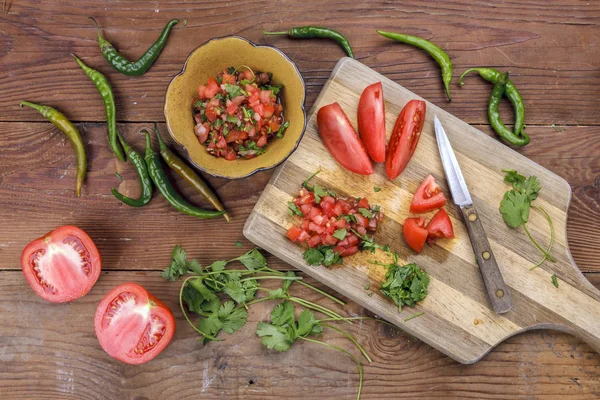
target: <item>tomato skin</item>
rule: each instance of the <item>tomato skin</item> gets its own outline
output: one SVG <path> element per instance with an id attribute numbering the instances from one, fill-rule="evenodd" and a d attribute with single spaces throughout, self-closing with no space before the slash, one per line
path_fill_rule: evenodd
<path id="1" fill-rule="evenodd" d="M 320 108 L 317 114 L 317 121 L 319 133 L 326 147 L 330 153 L 343 167 L 352 172 L 364 175 L 369 175 L 373 173 L 373 166 L 364 146 L 346 115 L 338 103 L 334 103 Z"/>
<path id="2" fill-rule="evenodd" d="M 414 152 L 419 141 L 424 122 L 426 110 L 426 102 L 419 100 L 410 100 L 402 110 L 396 121 L 388 146 L 386 158 L 386 174 L 389 179 L 394 179 L 400 175 L 410 160 Z"/>
<path id="3" fill-rule="evenodd" d="M 75 300 L 87 294 L 99 277 L 101 270 L 101 257 L 92 239 L 80 228 L 73 226 L 62 226 L 27 244 L 21 255 L 21 267 L 27 281 L 36 294 L 48 301 L 55 303 L 61 303 Z M 73 264 L 84 261 L 79 265 Z"/>
<path id="4" fill-rule="evenodd" d="M 404 239 L 407 245 L 416 252 L 419 253 L 421 252 L 424 246 L 426 240 L 428 236 L 428 232 L 425 228 L 425 219 L 421 217 L 419 218 L 407 218 L 404 223 L 403 228 Z"/>
<path id="5" fill-rule="evenodd" d="M 175 321 L 172 313 L 168 307 L 138 284 L 132 283 L 124 283 L 114 288 L 106 294 L 99 304 L 94 317 L 94 324 L 96 335 L 104 351 L 114 358 L 128 364 L 138 365 L 150 361 L 164 350 L 170 342 L 175 332 Z M 155 336 L 161 336 L 153 342 L 146 337 L 148 330 L 153 331 L 153 327 L 159 329 Z M 148 349 L 141 349 L 137 352 L 139 345 L 152 346 Z"/>
<path id="6" fill-rule="evenodd" d="M 425 213 L 443 207 L 447 201 L 445 196 L 436 182 L 435 179 L 432 175 L 428 175 L 423 181 L 415 193 L 410 206 L 410 213 Z"/>
<path id="7" fill-rule="evenodd" d="M 295 226 L 292 226 L 288 229 L 287 236 L 292 242 L 296 242 L 298 238 L 302 232 L 302 228 L 301 230 L 300 228 Z"/>
<path id="8" fill-rule="evenodd" d="M 439 238 L 448 239 L 454 238 L 454 233 L 452 224 L 450 219 L 448 215 L 444 209 L 440 209 L 432 218 L 427 225 L 426 228 L 428 232 L 428 242 L 431 244 L 434 240 Z"/>
<path id="9" fill-rule="evenodd" d="M 385 116 L 385 110 L 382 83 L 378 82 L 368 86 L 363 91 L 360 98 L 358 108 L 358 131 L 370 157 L 376 162 L 384 162 L 386 155 L 386 139 Z"/>

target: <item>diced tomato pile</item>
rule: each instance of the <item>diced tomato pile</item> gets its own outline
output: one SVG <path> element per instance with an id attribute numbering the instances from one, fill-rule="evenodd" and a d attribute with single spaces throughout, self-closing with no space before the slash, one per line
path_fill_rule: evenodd
<path id="1" fill-rule="evenodd" d="M 194 130 L 201 144 L 205 145 L 210 154 L 230 160 L 240 157 L 253 158 L 265 152 L 267 144 L 273 137 L 282 138 L 290 122 L 284 122 L 283 109 L 279 97 L 281 86 L 271 84 L 272 74 L 261 72 L 255 73 L 247 67 L 242 70 L 229 67 L 213 78 L 209 78 L 207 84 L 198 86 L 198 97 L 193 103 Z"/>
<path id="2" fill-rule="evenodd" d="M 306 242 L 310 248 L 321 246 L 333 246 L 333 251 L 343 257 L 352 255 L 359 251 L 359 246 L 362 240 L 354 231 L 363 237 L 368 232 L 375 232 L 378 224 L 383 220 L 383 212 L 377 207 L 371 207 L 366 198 L 359 199 L 351 198 L 347 199 L 337 198 L 327 194 L 316 201 L 314 193 L 302 187 L 297 197 L 293 199 L 293 203 L 296 207 L 296 214 L 302 217 L 300 226 L 291 226 L 286 234 L 291 241 L 301 243 Z"/>

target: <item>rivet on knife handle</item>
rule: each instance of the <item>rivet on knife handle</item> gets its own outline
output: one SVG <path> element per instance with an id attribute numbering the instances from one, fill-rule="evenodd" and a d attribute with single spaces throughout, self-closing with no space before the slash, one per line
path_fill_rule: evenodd
<path id="1" fill-rule="evenodd" d="M 484 283 L 494 310 L 496 313 L 501 314 L 510 310 L 512 306 L 511 299 L 508 287 L 504 281 L 494 256 L 486 234 L 477 212 L 473 205 L 469 205 L 461 208 L 469 236 L 483 279 Z"/>

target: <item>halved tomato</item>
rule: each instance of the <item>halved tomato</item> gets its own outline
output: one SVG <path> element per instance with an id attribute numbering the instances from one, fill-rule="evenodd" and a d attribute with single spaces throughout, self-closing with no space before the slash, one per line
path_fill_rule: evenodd
<path id="1" fill-rule="evenodd" d="M 404 239 L 408 246 L 419 254 L 422 250 L 426 240 L 428 236 L 428 232 L 425 226 L 425 219 L 421 217 L 419 218 L 407 218 L 404 223 L 403 228 Z"/>
<path id="2" fill-rule="evenodd" d="M 320 108 L 317 114 L 317 121 L 319 133 L 326 147 L 330 153 L 343 167 L 352 172 L 364 175 L 369 175 L 373 173 L 373 167 L 363 143 L 362 143 L 347 116 L 338 103 L 334 103 Z"/>
<path id="3" fill-rule="evenodd" d="M 366 87 L 360 97 L 358 108 L 358 129 L 360 137 L 364 144 L 370 157 L 376 162 L 384 162 L 386 154 L 385 108 L 384 104 L 382 83 L 378 82 Z"/>
<path id="4" fill-rule="evenodd" d="M 125 283 L 112 289 L 101 301 L 95 313 L 94 324 L 96 334 L 101 346 L 110 356 L 127 364 L 140 364 L 150 361 L 166 348 L 175 333 L 175 323 L 173 315 L 169 308 L 149 293 L 140 285 L 133 283 Z"/>
<path id="5" fill-rule="evenodd" d="M 415 193 L 410 206 L 410 213 L 425 213 L 443 207 L 446 203 L 446 198 L 432 175 L 428 175 L 423 181 Z"/>
<path id="6" fill-rule="evenodd" d="M 62 226 L 33 241 L 26 246 L 21 255 L 21 267 L 28 283 L 39 296 L 51 302 L 60 303 L 75 300 L 87 294 L 99 277 L 101 269 L 101 260 L 98 250 L 89 236 L 80 228 L 73 226 Z"/>
<path id="7" fill-rule="evenodd" d="M 454 237 L 453 227 L 450 219 L 448 215 L 444 209 L 440 209 L 433 217 L 429 222 L 426 227 L 428 234 L 428 239 L 427 239 L 430 244 L 436 239 L 440 238 L 444 238 L 449 239 Z"/>
<path id="8" fill-rule="evenodd" d="M 419 100 L 410 100 L 402 110 L 395 124 L 388 146 L 386 158 L 386 174 L 390 179 L 394 179 L 400 175 L 410 160 L 417 146 L 420 137 L 424 122 L 426 110 L 426 102 Z"/>

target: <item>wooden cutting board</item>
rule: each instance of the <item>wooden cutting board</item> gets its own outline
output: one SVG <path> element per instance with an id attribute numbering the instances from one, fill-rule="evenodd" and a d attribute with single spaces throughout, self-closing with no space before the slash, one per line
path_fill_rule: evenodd
<path id="1" fill-rule="evenodd" d="M 338 101 L 356 127 L 356 111 L 361 92 L 368 85 L 381 80 L 384 90 L 388 139 L 397 116 L 408 101 L 420 97 L 355 60 L 344 57 L 336 66 L 309 115 L 306 133 L 297 150 L 274 174 L 245 224 L 244 233 L 249 240 L 463 364 L 476 362 L 506 338 L 529 329 L 555 329 L 575 334 L 600 351 L 600 293 L 587 281 L 573 262 L 566 239 L 567 212 L 571 197 L 571 188 L 565 180 L 427 101 L 426 124 L 416 151 L 406 170 L 394 182 L 386 178 L 383 164 L 376 165 L 374 174 L 366 177 L 347 172 L 331 157 L 319 138 L 315 113 L 320 107 Z M 382 205 L 386 217 L 375 237 L 377 242 L 390 245 L 401 256 L 400 263 L 415 262 L 431 275 L 429 295 L 414 308 L 404 307 L 402 312 L 378 291 L 383 280 L 386 268 L 372 264 L 369 260 L 387 261 L 386 254 L 365 252 L 344 259 L 344 265 L 330 268 L 307 266 L 302 257 L 303 248 L 290 242 L 284 234 L 295 219 L 289 215 L 287 204 L 297 193 L 303 180 L 318 169 L 322 169 L 315 181 L 343 196 L 368 197 L 370 203 Z M 432 173 L 450 200 L 435 137 L 433 123 L 434 114 L 440 119 L 453 147 L 505 280 L 510 288 L 513 302 L 512 310 L 502 315 L 495 314 L 491 308 L 459 210 L 449 201 L 446 208 L 453 222 L 456 239 L 439 241 L 433 247 L 427 246 L 419 256 L 406 247 L 402 237 L 402 223 L 410 214 L 408 209 L 414 192 L 427 174 Z M 534 204 L 546 208 L 555 225 L 556 240 L 552 254 L 558 259 L 556 263 L 545 262 L 542 267 L 530 271 L 530 267 L 541 257 L 522 229 L 512 230 L 505 225 L 498 210 L 499 203 L 508 187 L 503 181 L 502 169 L 515 169 L 526 175 L 536 175 L 543 185 L 540 195 Z M 550 241 L 547 220 L 533 210 L 528 226 L 534 238 L 545 245 Z M 406 321 L 406 317 L 422 310 L 422 316 Z M 553 286 L 551 276 L 556 273 L 560 287 Z M 383 189 L 374 193 L 373 186 Z"/>

